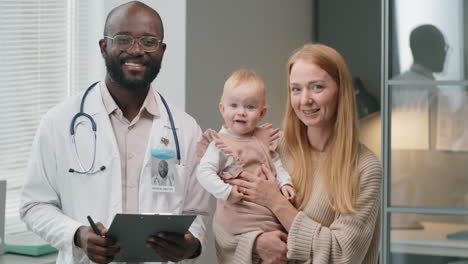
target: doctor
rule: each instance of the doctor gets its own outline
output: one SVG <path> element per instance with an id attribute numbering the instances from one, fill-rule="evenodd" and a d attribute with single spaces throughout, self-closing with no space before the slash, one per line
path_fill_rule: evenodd
<path id="1" fill-rule="evenodd" d="M 106 19 L 103 39 L 98 42 L 108 71 L 105 79 L 89 89 L 89 94 L 71 97 L 48 112 L 43 119 L 37 132 L 23 190 L 20 210 L 21 218 L 29 228 L 59 250 L 57 263 L 109 263 L 120 248 L 110 247 L 114 242 L 93 233 L 86 219 L 87 214 L 93 217 L 104 234 L 116 213 L 137 213 L 148 212 L 171 213 L 195 213 L 199 215 L 185 235 L 163 234 L 164 239 L 157 236 L 149 238 L 147 246 L 152 248 L 161 256 L 170 261 L 193 262 L 205 248 L 206 221 L 209 208 L 208 196 L 198 183 L 194 174 L 196 163 L 194 155 L 196 144 L 201 134 L 201 130 L 193 118 L 169 104 L 165 109 L 162 99 L 150 84 L 158 74 L 166 47 L 162 22 L 156 11 L 140 2 L 129 2 L 113 9 Z M 169 117 L 171 111 L 174 122 L 174 128 L 179 138 L 180 158 L 177 167 L 174 192 L 159 192 L 152 190 L 151 149 L 169 149 L 176 150 L 175 139 Z M 80 115 L 72 121 L 77 112 L 83 112 L 87 115 Z M 97 130 L 94 138 L 92 119 Z M 73 133 L 75 141 L 70 140 Z"/>

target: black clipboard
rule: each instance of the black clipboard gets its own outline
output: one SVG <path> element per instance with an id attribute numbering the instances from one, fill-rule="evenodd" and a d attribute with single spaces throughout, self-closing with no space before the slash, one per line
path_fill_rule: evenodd
<path id="1" fill-rule="evenodd" d="M 146 246 L 146 242 L 149 236 L 157 234 L 159 232 L 168 232 L 185 234 L 197 215 L 142 214 L 116 214 L 105 236 L 112 239 L 116 242 L 115 246 L 121 246 L 122 250 L 116 254 L 113 261 L 118 262 L 166 262 L 166 260 L 162 259 L 154 250 Z"/>

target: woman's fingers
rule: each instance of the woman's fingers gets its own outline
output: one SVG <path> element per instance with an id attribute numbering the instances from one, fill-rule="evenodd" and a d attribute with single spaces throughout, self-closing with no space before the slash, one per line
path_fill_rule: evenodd
<path id="1" fill-rule="evenodd" d="M 287 242 L 287 238 L 288 238 L 287 234 L 283 233 L 284 232 L 279 232 L 278 236 L 280 239 L 281 240 L 284 242 Z"/>
<path id="2" fill-rule="evenodd" d="M 232 179 L 234 180 L 230 180 L 230 184 L 239 186 L 241 190 L 252 188 L 254 187 L 254 183 L 249 182 L 245 180 L 237 179 Z"/>
<path id="3" fill-rule="evenodd" d="M 266 180 L 270 180 L 270 179 L 274 178 L 274 177 L 270 169 L 267 168 L 266 165 L 262 164 L 261 168 L 262 172 L 265 177 Z"/>
<path id="4" fill-rule="evenodd" d="M 247 194 L 244 194 L 242 198 L 242 201 L 252 202 L 256 202 L 254 201 L 256 200 Z"/>

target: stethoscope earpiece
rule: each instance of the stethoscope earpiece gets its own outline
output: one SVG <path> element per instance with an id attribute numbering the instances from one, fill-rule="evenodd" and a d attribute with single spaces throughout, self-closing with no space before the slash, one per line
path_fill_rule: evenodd
<path id="1" fill-rule="evenodd" d="M 75 173 L 86 174 L 91 174 L 93 173 L 86 172 L 82 172 L 76 171 L 72 168 L 71 167 L 68 171 L 69 173 L 73 173 L 77 172 Z M 105 166 L 101 166 L 99 170 L 99 171 L 103 171 L 107 168 Z"/>

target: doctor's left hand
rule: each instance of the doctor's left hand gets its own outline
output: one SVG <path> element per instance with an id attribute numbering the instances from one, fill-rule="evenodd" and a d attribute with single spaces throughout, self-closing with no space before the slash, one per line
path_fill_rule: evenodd
<path id="1" fill-rule="evenodd" d="M 200 241 L 189 232 L 182 234 L 178 234 L 165 232 L 161 232 L 154 236 L 150 236 L 147 241 L 147 246 L 155 250 L 158 255 L 167 260 L 175 262 L 190 258 L 194 258 L 199 256 L 201 252 L 201 246 Z"/>
<path id="2" fill-rule="evenodd" d="M 83 249 L 89 259 L 97 263 L 108 263 L 112 261 L 115 255 L 120 251 L 120 247 L 110 247 L 116 243 L 112 240 L 96 234 L 94 232 L 90 226 L 80 226 L 75 235 L 75 244 L 79 247 Z M 97 226 L 103 236 L 108 231 L 102 224 L 98 222 Z"/>

